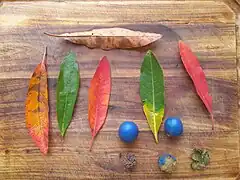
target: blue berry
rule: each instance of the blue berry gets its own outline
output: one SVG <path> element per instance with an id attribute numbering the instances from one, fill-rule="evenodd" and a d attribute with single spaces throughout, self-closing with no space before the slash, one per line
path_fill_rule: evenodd
<path id="1" fill-rule="evenodd" d="M 126 121 L 122 123 L 119 128 L 118 133 L 121 140 L 127 143 L 129 143 L 133 142 L 137 138 L 139 130 L 138 129 L 137 125 L 133 122 L 129 121 Z"/>
<path id="2" fill-rule="evenodd" d="M 180 136 L 183 132 L 183 124 L 181 120 L 179 119 L 181 118 L 175 117 L 170 117 L 166 119 L 164 123 L 164 130 L 167 135 L 172 136 Z"/>

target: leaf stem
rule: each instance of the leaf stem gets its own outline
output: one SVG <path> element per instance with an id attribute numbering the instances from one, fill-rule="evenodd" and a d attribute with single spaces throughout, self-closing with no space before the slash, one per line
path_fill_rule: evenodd
<path id="1" fill-rule="evenodd" d="M 64 38 L 71 37 L 91 37 L 89 36 L 94 37 L 98 37 L 96 35 L 90 34 L 75 35 L 71 35 L 61 34 L 54 34 L 46 32 L 44 32 L 44 34 L 49 36 L 56 37 L 60 37 Z"/>
<path id="2" fill-rule="evenodd" d="M 158 133 L 154 133 L 154 135 L 156 143 L 158 143 Z"/>
<path id="3" fill-rule="evenodd" d="M 45 35 L 56 37 L 62 37 L 62 35 L 59 35 L 50 33 L 44 32 Z"/>
<path id="4" fill-rule="evenodd" d="M 92 136 L 92 138 L 90 142 L 90 146 L 89 151 L 93 150 L 92 149 L 94 138 L 94 136 Z"/>
<path id="5" fill-rule="evenodd" d="M 213 114 L 211 113 L 212 126 L 212 130 L 214 130 L 214 123 Z"/>
<path id="6" fill-rule="evenodd" d="M 155 91 L 154 78 L 154 74 L 152 60 L 153 62 L 152 56 L 152 54 L 153 56 L 152 51 L 148 51 L 148 52 L 150 55 L 150 64 L 152 75 L 151 74 L 152 93 L 153 110 L 154 114 L 155 114 L 155 102 L 156 104 L 155 99 Z M 158 138 L 157 134 L 158 130 L 156 124 L 156 116 L 154 115 L 153 119 L 154 118 L 153 122 L 154 124 L 154 134 L 156 142 L 157 144 L 158 142 Z"/>
<path id="7" fill-rule="evenodd" d="M 47 47 L 46 45 L 45 50 L 43 56 L 43 58 L 41 64 L 42 66 L 46 64 L 47 56 Z"/>

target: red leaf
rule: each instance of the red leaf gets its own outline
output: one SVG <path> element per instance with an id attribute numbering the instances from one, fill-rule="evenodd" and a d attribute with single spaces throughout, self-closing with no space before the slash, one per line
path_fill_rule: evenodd
<path id="1" fill-rule="evenodd" d="M 90 148 L 90 151 L 95 137 L 102 127 L 105 122 L 106 117 L 107 113 L 110 95 L 111 87 L 111 80 L 110 65 L 106 57 L 103 57 L 99 64 L 95 73 L 92 80 L 91 81 L 89 91 L 89 97 L 88 114 L 89 124 L 91 129 L 92 137 Z"/>
<path id="2" fill-rule="evenodd" d="M 179 41 L 179 46 L 181 58 L 185 68 L 191 78 L 193 82 L 197 92 L 199 96 L 203 102 L 209 112 L 211 116 L 212 122 L 212 129 L 214 129 L 214 122 L 212 108 L 212 98 L 209 93 L 208 86 L 205 75 L 202 68 L 201 67 L 196 56 L 193 53 L 189 47 L 181 41 Z"/>
<path id="3" fill-rule="evenodd" d="M 27 96 L 26 101 L 25 114 L 26 112 L 26 126 L 28 129 L 30 135 L 35 143 L 40 149 L 40 150 L 43 154 L 47 154 L 48 148 L 48 140 L 49 122 L 49 118 L 48 93 L 47 76 L 47 72 L 45 63 L 46 59 L 46 49 L 44 55 L 42 62 L 38 64 L 30 80 Z"/>

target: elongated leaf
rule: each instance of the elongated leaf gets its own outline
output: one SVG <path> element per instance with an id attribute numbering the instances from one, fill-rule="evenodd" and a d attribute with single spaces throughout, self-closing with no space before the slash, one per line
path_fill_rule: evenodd
<path id="1" fill-rule="evenodd" d="M 44 33 L 50 36 L 58 37 L 62 37 L 69 41 L 73 43 L 78 44 L 84 45 L 90 48 L 100 48 L 105 50 L 116 49 L 114 48 L 121 49 L 127 49 L 141 47 L 145 46 L 161 38 L 163 36 L 160 34 L 146 32 L 136 31 L 124 28 L 102 28 L 100 29 L 95 29 L 91 31 L 87 31 L 70 33 L 66 33 L 58 35 L 54 34 L 46 33 Z"/>
<path id="2" fill-rule="evenodd" d="M 57 84 L 57 106 L 56 104 L 57 110 L 57 116 L 59 128 L 62 136 L 64 136 L 69 125 L 72 119 L 73 112 L 77 97 L 80 84 L 80 77 L 78 68 L 78 64 L 76 62 L 76 57 L 75 53 L 71 52 L 64 58 L 64 60 L 60 67 L 60 71 Z"/>
<path id="3" fill-rule="evenodd" d="M 111 78 L 110 65 L 106 57 L 103 57 L 99 64 L 95 73 L 91 81 L 89 91 L 89 98 L 88 115 L 89 123 L 91 130 L 92 135 L 92 139 L 90 145 L 90 151 L 95 137 L 102 127 L 105 122 L 107 113 L 110 95 L 111 87 Z"/>
<path id="4" fill-rule="evenodd" d="M 212 108 L 212 98 L 209 93 L 208 86 L 205 75 L 202 68 L 201 67 L 197 58 L 193 53 L 189 47 L 181 41 L 179 41 L 179 47 L 181 58 L 185 68 L 192 80 L 196 89 L 197 93 L 201 99 L 205 106 L 209 112 L 211 116 L 212 122 L 212 129 L 214 129 L 214 122 Z"/>
<path id="5" fill-rule="evenodd" d="M 30 80 L 27 96 L 26 101 L 25 111 L 26 115 L 26 126 L 28 129 L 30 135 L 43 154 L 47 154 L 48 150 L 48 143 L 49 121 L 49 116 L 48 93 L 47 76 L 47 72 L 45 63 L 46 59 L 46 49 L 45 51 L 42 62 L 38 64 L 34 71 Z"/>
<path id="6" fill-rule="evenodd" d="M 158 132 L 161 125 L 164 114 L 164 78 L 163 71 L 152 51 L 149 50 L 145 56 L 141 67 L 140 84 L 140 96 L 143 103 L 143 109 L 149 125 L 154 135 L 157 144 L 158 142 Z"/>

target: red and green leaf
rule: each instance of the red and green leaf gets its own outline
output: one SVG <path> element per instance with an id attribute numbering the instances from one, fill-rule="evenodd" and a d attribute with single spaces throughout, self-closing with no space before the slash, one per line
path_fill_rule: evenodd
<path id="1" fill-rule="evenodd" d="M 209 93 L 207 81 L 204 73 L 202 68 L 201 67 L 197 58 L 197 57 L 186 44 L 181 41 L 179 41 L 179 47 L 181 58 L 185 68 L 192 80 L 196 89 L 197 93 L 203 102 L 211 116 L 212 122 L 212 129 L 214 129 L 214 123 L 212 107 L 212 98 Z"/>
<path id="2" fill-rule="evenodd" d="M 91 81 L 89 91 L 89 97 L 88 114 L 89 124 L 91 129 L 92 137 L 90 148 L 90 151 L 95 137 L 102 127 L 105 122 L 107 114 L 108 106 L 110 97 L 111 85 L 111 78 L 110 65 L 106 57 L 103 57 L 99 64 L 95 73 Z"/>
<path id="3" fill-rule="evenodd" d="M 28 129 L 30 135 L 35 143 L 40 149 L 40 150 L 43 154 L 47 154 L 48 150 L 48 141 L 49 121 L 49 117 L 48 94 L 47 75 L 46 64 L 45 66 L 46 60 L 46 49 L 45 51 L 42 62 L 38 64 L 34 71 L 30 80 L 27 96 L 26 101 L 25 111 L 26 115 L 26 126 Z"/>

